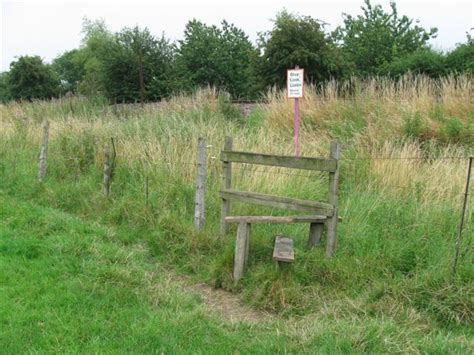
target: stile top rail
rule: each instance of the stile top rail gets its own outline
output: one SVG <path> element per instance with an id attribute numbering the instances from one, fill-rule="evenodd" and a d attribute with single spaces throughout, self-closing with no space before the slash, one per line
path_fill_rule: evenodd
<path id="1" fill-rule="evenodd" d="M 275 155 L 227 150 L 223 150 L 221 153 L 221 161 L 262 165 L 299 169 L 314 170 L 334 173 L 337 169 L 337 160 L 330 158 L 308 157 L 300 157 L 281 155 Z"/>

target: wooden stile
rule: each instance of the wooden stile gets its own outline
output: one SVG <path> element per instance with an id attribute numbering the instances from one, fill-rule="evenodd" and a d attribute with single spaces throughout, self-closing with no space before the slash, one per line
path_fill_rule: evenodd
<path id="1" fill-rule="evenodd" d="M 326 255 L 333 256 L 337 241 L 337 224 L 340 220 L 337 207 L 339 172 L 340 146 L 336 141 L 332 141 L 330 153 L 328 158 L 320 158 L 285 156 L 232 151 L 232 139 L 227 136 L 224 149 L 221 153 L 221 157 L 223 169 L 223 189 L 219 192 L 222 199 L 221 222 L 221 234 L 225 235 L 227 223 L 238 223 L 234 261 L 234 282 L 237 283 L 243 275 L 244 269 L 248 262 L 251 223 L 309 223 L 310 225 L 307 245 L 310 249 L 320 244 L 323 230 L 323 224 L 327 224 L 328 236 Z M 323 171 L 329 173 L 329 202 L 312 201 L 253 192 L 231 190 L 231 171 L 232 163 L 256 164 L 289 168 Z M 301 216 L 230 216 L 230 201 L 256 204 L 276 208 L 288 209 L 311 213 L 311 215 Z M 278 236 L 275 243 L 274 256 L 275 260 L 282 263 L 294 260 L 293 241 L 289 237 Z"/>

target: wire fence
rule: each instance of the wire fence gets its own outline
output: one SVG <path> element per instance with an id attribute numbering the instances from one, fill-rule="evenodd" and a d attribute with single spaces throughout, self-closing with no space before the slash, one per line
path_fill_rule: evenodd
<path id="1" fill-rule="evenodd" d="M 294 177 L 310 179 L 317 177 L 320 172 L 311 171 L 306 173 L 291 171 L 280 171 L 286 168 L 270 167 L 264 168 L 249 164 L 241 163 L 241 164 L 232 166 L 232 169 L 240 171 L 243 173 L 254 174 L 265 176 L 269 176 L 274 175 L 288 177 Z M 378 182 L 378 185 L 384 188 L 390 188 L 400 190 L 417 190 L 417 192 L 429 192 L 452 196 L 457 196 L 472 195 L 472 192 L 453 192 L 453 191 L 446 193 L 451 189 L 439 189 L 427 188 L 421 185 L 419 180 L 412 185 L 398 185 Z M 468 161 L 470 157 L 445 157 L 433 158 L 411 157 L 395 157 L 369 156 L 371 157 L 357 158 L 343 158 L 339 159 L 342 163 L 347 162 L 363 160 L 365 161 L 380 160 L 396 161 L 409 160 L 429 161 L 431 163 L 438 161 L 447 160 Z M 187 162 L 183 161 L 177 162 L 162 162 L 160 164 L 171 166 L 181 166 L 189 168 L 196 168 L 198 164 L 194 162 Z M 218 172 L 221 167 L 218 160 L 214 166 L 209 165 L 209 168 L 215 168 Z M 357 171 L 355 165 L 352 173 L 354 177 L 357 177 Z"/>

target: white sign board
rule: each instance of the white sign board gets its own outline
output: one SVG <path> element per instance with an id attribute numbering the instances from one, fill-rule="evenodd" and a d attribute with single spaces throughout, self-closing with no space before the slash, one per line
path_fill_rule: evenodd
<path id="1" fill-rule="evenodd" d="M 287 94 L 288 98 L 302 98 L 304 91 L 304 69 L 288 69 L 287 72 Z"/>

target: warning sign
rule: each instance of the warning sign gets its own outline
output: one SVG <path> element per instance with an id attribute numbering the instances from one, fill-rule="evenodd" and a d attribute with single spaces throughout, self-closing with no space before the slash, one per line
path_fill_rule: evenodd
<path id="1" fill-rule="evenodd" d="M 287 92 L 288 98 L 302 98 L 304 91 L 304 69 L 288 69 L 287 72 Z"/>

